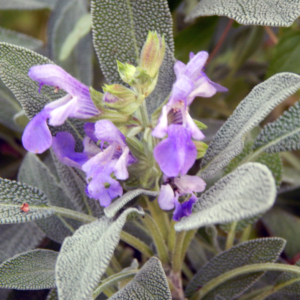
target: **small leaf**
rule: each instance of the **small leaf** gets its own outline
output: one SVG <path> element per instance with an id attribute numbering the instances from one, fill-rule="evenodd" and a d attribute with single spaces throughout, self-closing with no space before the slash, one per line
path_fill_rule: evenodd
<path id="1" fill-rule="evenodd" d="M 296 92 L 300 87 L 300 76 L 292 73 L 280 73 L 273 76 L 264 82 L 256 86 L 242 102 L 238 106 L 232 115 L 219 130 L 211 142 L 203 159 L 201 166 L 203 169 L 201 172 L 201 177 L 206 178 L 211 178 L 219 171 L 228 164 L 230 160 L 239 154 L 243 148 L 243 140 L 245 135 L 262 121 L 273 109 L 277 105 L 287 98 L 290 95 Z"/>
<path id="2" fill-rule="evenodd" d="M 62 188 L 57 182 L 55 178 L 50 171 L 39 159 L 35 154 L 27 153 L 20 168 L 18 177 L 19 181 L 29 185 L 37 187 L 40 191 L 44 192 L 50 205 L 67 208 L 72 210 L 76 210 L 73 204 Z M 36 221 L 38 225 L 46 234 L 49 238 L 61 244 L 65 237 L 72 235 L 74 233 L 69 228 L 77 229 L 82 223 L 73 220 L 56 215 L 55 215 L 43 220 Z M 67 222 L 68 227 L 65 226 Z"/>
<path id="3" fill-rule="evenodd" d="M 44 234 L 37 226 L 34 222 L 29 222 L 25 224 L 10 224 L 0 225 L 0 263 L 22 252 L 34 249 L 37 245 L 38 246 L 45 236 Z"/>
<path id="4" fill-rule="evenodd" d="M 63 61 L 61 61 L 59 57 L 69 36 L 73 31 L 73 38 L 75 37 L 74 30 L 78 33 L 76 26 L 79 19 L 88 13 L 87 8 L 86 1 L 78 0 L 59 0 L 49 19 L 48 30 L 48 46 L 50 57 L 54 62 L 58 64 L 70 74 L 85 84 L 89 86 L 92 84 L 92 56 L 93 52 L 92 45 L 92 39 L 90 34 L 84 36 L 78 41 L 76 33 L 77 45 L 68 50 L 72 51 L 68 58 Z"/>
<path id="5" fill-rule="evenodd" d="M 28 77 L 28 71 L 32 66 L 46 64 L 54 64 L 49 59 L 38 54 L 30 50 L 20 47 L 4 43 L 0 43 L 0 77 L 6 86 L 10 89 L 22 106 L 25 111 L 27 117 L 30 119 L 43 109 L 46 104 L 65 95 L 64 91 L 60 90 L 56 93 L 54 93 L 54 87 L 44 86 L 39 94 L 39 84 Z M 82 144 L 81 139 L 84 134 L 82 123 L 82 121 L 75 119 L 65 121 L 64 125 L 56 127 L 49 127 L 53 135 L 60 131 L 67 131 L 71 133 L 77 141 L 77 149 L 79 152 L 82 148 Z"/>
<path id="6" fill-rule="evenodd" d="M 200 16 L 209 16 L 211 15 L 226 16 L 235 20 L 239 23 L 245 25 L 256 25 L 279 26 L 289 27 L 299 17 L 300 13 L 299 0 L 292 1 L 286 0 L 275 1 L 269 0 L 251 0 L 242 2 L 238 0 L 202 0 L 195 7 L 187 18 L 188 22 Z"/>
<path id="7" fill-rule="evenodd" d="M 174 45 L 172 31 L 172 19 L 166 0 L 145 1 L 141 0 L 115 0 L 107 2 L 100 0 L 93 0 L 91 4 L 91 10 L 93 25 L 92 29 L 94 46 L 103 72 L 109 84 L 116 83 L 123 84 L 118 72 L 116 59 L 123 63 L 129 63 L 137 66 L 139 59 L 141 50 L 146 40 L 149 31 L 157 31 L 160 35 L 164 35 L 166 43 L 166 50 L 164 60 L 161 66 L 157 85 L 155 89 L 146 100 L 149 116 L 163 102 L 168 95 L 172 87 L 175 77 L 173 67 L 175 60 L 173 55 L 174 49 Z"/>
<path id="8" fill-rule="evenodd" d="M 18 255 L 6 261 L 0 265 L 0 288 L 9 288 L 21 290 L 26 290 L 35 289 L 33 290 L 55 288 L 55 283 L 54 272 L 56 260 L 58 255 L 58 252 L 48 250 L 36 249 L 38 250 L 29 251 Z"/>
<path id="9" fill-rule="evenodd" d="M 262 239 L 251 240 L 235 246 L 228 250 L 223 252 L 212 259 L 199 270 L 189 283 L 185 291 L 186 297 L 190 297 L 201 287 L 216 277 L 233 269 L 247 265 L 259 263 L 275 262 L 284 248 L 285 242 L 282 238 L 260 238 Z M 204 297 L 205 300 L 211 300 L 215 299 L 216 295 L 222 296 L 226 299 L 234 299 L 239 296 L 242 292 L 246 290 L 258 280 L 263 274 L 263 272 L 258 272 L 252 274 L 242 275 L 226 282 L 218 286 L 215 290 Z"/>
<path id="10" fill-rule="evenodd" d="M 0 223 L 3 224 L 20 223 L 37 220 L 49 217 L 54 214 L 54 210 L 47 206 L 48 203 L 47 198 L 43 193 L 36 188 L 22 184 L 18 182 L 0 178 Z M 27 203 L 29 206 L 29 211 L 25 212 L 21 210 L 22 203 Z"/>
<path id="11" fill-rule="evenodd" d="M 0 10 L 36 10 L 48 8 L 53 8 L 58 0 L 9 0 L 11 1 L 0 0 Z"/>
<path id="12" fill-rule="evenodd" d="M 56 281 L 60 300 L 81 300 L 90 299 L 94 290 L 98 285 L 107 267 L 120 238 L 120 234 L 128 216 L 132 213 L 136 213 L 143 215 L 144 213 L 134 208 L 129 208 L 115 221 L 104 217 L 94 222 L 79 228 L 72 237 L 66 238 L 62 246 L 58 259 L 56 267 Z"/>
<path id="13" fill-rule="evenodd" d="M 161 300 L 170 300 L 172 299 L 167 279 L 166 277 L 160 261 L 157 258 L 153 257 L 148 260 L 148 261 L 141 269 L 132 281 L 119 291 L 110 298 L 110 300 L 119 300 L 123 299 L 140 300 L 146 300 L 150 299 Z"/>
<path id="14" fill-rule="evenodd" d="M 182 218 L 175 226 L 175 230 L 178 231 L 195 229 L 203 226 L 220 223 L 226 223 L 240 220 L 254 216 L 267 210 L 273 205 L 276 195 L 276 187 L 274 179 L 269 169 L 265 166 L 259 163 L 246 163 L 241 166 L 231 173 L 222 178 L 212 187 L 200 196 L 194 205 L 193 212 L 190 216 Z"/>
<path id="15" fill-rule="evenodd" d="M 43 42 L 42 41 L 29 36 L 18 32 L 0 27 L 0 38 L 1 42 L 3 42 L 13 44 L 27 48 L 32 50 L 36 50 L 42 47 L 43 46 Z"/>
<path id="16" fill-rule="evenodd" d="M 158 192 L 154 191 L 145 190 L 141 189 L 137 189 L 137 190 L 130 191 L 125 194 L 113 202 L 107 207 L 104 210 L 105 215 L 110 218 L 114 217 L 119 210 L 125 206 L 128 202 L 132 200 L 136 197 L 142 194 L 155 197 L 158 195 Z"/>
<path id="17" fill-rule="evenodd" d="M 264 151 L 268 153 L 280 152 L 289 151 L 300 149 L 300 102 L 298 102 L 287 111 L 274 122 L 267 124 L 263 129 L 257 138 L 254 144 L 254 150 Z"/>

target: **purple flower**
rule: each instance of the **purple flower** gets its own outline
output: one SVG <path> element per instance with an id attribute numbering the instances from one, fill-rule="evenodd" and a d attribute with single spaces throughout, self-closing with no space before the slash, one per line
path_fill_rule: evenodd
<path id="1" fill-rule="evenodd" d="M 89 88 L 74 78 L 57 65 L 47 64 L 45 65 L 35 66 L 30 69 L 28 75 L 30 78 L 40 83 L 40 90 L 43 84 L 53 86 L 57 89 L 62 89 L 66 91 L 67 95 L 44 106 L 44 109 L 33 118 L 26 127 L 22 137 L 22 141 L 25 148 L 29 151 L 35 153 L 42 153 L 50 147 L 52 143 L 52 135 L 47 125 L 47 121 L 49 118 L 49 124 L 53 126 L 58 126 L 63 124 L 68 117 L 73 117 L 81 119 L 87 119 L 100 114 L 99 110 L 94 105 L 90 95 Z"/>
<path id="2" fill-rule="evenodd" d="M 165 177 L 165 183 L 161 186 L 161 190 L 158 199 L 158 203 L 160 207 L 164 210 L 170 210 L 174 208 L 173 217 L 174 221 L 178 221 L 184 216 L 189 216 L 192 212 L 192 207 L 197 199 L 193 192 L 202 192 L 205 188 L 206 184 L 200 177 L 194 176 L 185 175 L 180 177 L 173 178 L 169 178 Z M 179 202 L 179 197 L 189 195 L 190 196 L 189 200 L 182 203 Z"/>
<path id="3" fill-rule="evenodd" d="M 191 139 L 191 133 L 184 127 L 180 125 L 171 124 L 168 128 L 168 137 L 164 140 L 159 143 L 154 149 L 154 156 L 164 174 L 165 174 L 169 177 L 175 177 L 179 175 L 177 174 L 185 175 L 195 162 L 197 155 L 197 150 L 195 145 Z"/>
<path id="4" fill-rule="evenodd" d="M 125 142 L 125 137 L 115 126 L 110 120 L 102 120 L 92 124 L 87 122 L 85 129 L 87 136 L 83 139 L 84 153 L 78 153 L 74 151 L 75 141 L 71 134 L 64 132 L 60 132 L 53 139 L 53 149 L 60 161 L 70 166 L 82 169 L 86 174 L 88 183 L 86 191 L 89 197 L 99 200 L 101 205 L 106 207 L 110 204 L 112 199 L 122 195 L 123 191 L 119 182 L 111 177 L 112 172 L 118 180 L 124 180 L 128 178 L 127 166 L 137 161 L 130 152 Z M 101 141 L 100 148 L 96 144 L 97 141 Z"/>

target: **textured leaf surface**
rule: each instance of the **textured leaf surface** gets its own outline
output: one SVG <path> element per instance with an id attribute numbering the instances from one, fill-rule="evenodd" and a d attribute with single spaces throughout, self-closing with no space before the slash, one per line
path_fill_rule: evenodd
<path id="1" fill-rule="evenodd" d="M 215 15 L 226 16 L 235 20 L 240 24 L 249 25 L 287 26 L 285 27 L 291 26 L 294 21 L 300 16 L 300 4 L 299 0 L 282 0 L 278 1 L 268 0 L 250 0 L 246 1 L 234 0 L 201 0 L 186 19 L 190 21 L 200 16 Z"/>
<path id="2" fill-rule="evenodd" d="M 4 43 L 0 43 L 0 76 L 5 84 L 11 91 L 13 93 L 24 109 L 27 116 L 30 119 L 40 111 L 41 111 L 46 104 L 63 96 L 66 93 L 60 89 L 56 94 L 53 87 L 43 86 L 40 93 L 38 92 L 39 88 L 39 84 L 31 80 L 27 75 L 30 68 L 35 65 L 54 63 L 47 58 L 46 58 L 30 50 L 17 46 Z M 83 135 L 82 121 L 72 119 L 71 121 L 67 120 L 62 126 L 51 128 L 53 134 L 60 131 L 69 131 L 77 140 L 77 148 L 82 150 L 82 146 L 79 135 Z M 75 132 L 73 128 L 77 128 Z"/>
<path id="3" fill-rule="evenodd" d="M 157 258 L 153 257 L 148 260 L 148 261 L 141 269 L 132 281 L 119 291 L 110 298 L 112 300 L 146 300 L 150 299 L 161 300 L 172 300 L 171 295 L 166 277 L 164 271 L 160 262 Z"/>
<path id="4" fill-rule="evenodd" d="M 201 177 L 206 178 L 211 178 L 220 170 L 229 163 L 229 161 L 240 153 L 243 148 L 243 139 L 246 133 L 247 133 L 261 122 L 272 110 L 276 106 L 284 100 L 290 95 L 296 92 L 300 87 L 300 76 L 292 73 L 281 73 L 273 76 L 264 82 L 256 86 L 242 102 L 238 106 L 232 115 L 219 130 L 210 144 L 202 161 L 202 168 Z"/>
<path id="5" fill-rule="evenodd" d="M 72 237 L 66 238 L 62 246 L 58 259 L 56 269 L 56 281 L 60 300 L 81 300 L 90 299 L 93 292 L 99 283 L 107 267 L 120 238 L 121 231 L 126 221 L 127 216 L 132 213 L 136 213 L 143 215 L 144 213 L 133 208 L 129 208 L 115 221 L 104 217 L 94 222 L 79 228 Z"/>
<path id="6" fill-rule="evenodd" d="M 110 218 L 114 217 L 119 210 L 125 206 L 128 202 L 132 200 L 136 197 L 142 194 L 143 194 L 154 197 L 158 195 L 158 192 L 141 189 L 137 189 L 137 190 L 130 191 L 125 194 L 121 197 L 116 200 L 107 207 L 104 210 L 105 215 Z"/>
<path id="7" fill-rule="evenodd" d="M 206 225 L 236 221 L 251 217 L 264 212 L 272 206 L 275 200 L 276 194 L 276 187 L 274 179 L 270 170 L 265 166 L 259 163 L 246 163 L 241 166 L 231 173 L 222 178 L 212 187 L 207 192 L 203 193 L 193 207 L 193 213 L 188 217 L 183 218 L 175 225 L 175 229 L 178 231 L 195 229 Z"/>
<path id="8" fill-rule="evenodd" d="M 261 148 L 266 152 L 270 153 L 288 151 L 296 150 L 300 148 L 300 103 L 298 102 L 281 116 L 275 122 L 267 124 L 263 129 L 257 138 L 254 144 L 254 150 Z"/>
<path id="9" fill-rule="evenodd" d="M 279 208 L 275 207 L 264 215 L 262 219 L 263 222 L 266 226 L 271 235 L 278 236 L 284 238 L 287 242 L 285 249 L 286 255 L 290 258 L 292 258 L 300 252 L 300 242 L 298 238 L 296 238 L 300 233 L 300 219 L 297 217 Z"/>
<path id="10" fill-rule="evenodd" d="M 110 1 L 94 0 L 91 4 L 91 9 L 93 24 L 92 30 L 93 34 L 94 45 L 100 64 L 102 70 L 109 83 L 123 83 L 119 76 L 117 66 L 116 60 L 126 63 L 127 62 L 137 66 L 139 59 L 141 50 L 149 31 L 157 31 L 160 35 L 164 34 L 167 46 L 164 60 L 161 67 L 157 85 L 155 89 L 146 101 L 149 114 L 153 113 L 158 106 L 163 102 L 168 95 L 170 91 L 175 78 L 173 67 L 175 61 L 173 56 L 174 46 L 172 31 L 172 18 L 169 10 L 167 1 L 163 0 L 144 1 L 142 0 L 116 0 Z"/>
<path id="11" fill-rule="evenodd" d="M 8 1 L 4 0 L 0 0 L 0 10 L 13 10 L 17 9 L 28 10 L 42 9 L 47 8 L 53 8 L 58 0 L 10 0 Z"/>
<path id="12" fill-rule="evenodd" d="M 91 35 L 87 35 L 81 39 L 70 55 L 66 60 L 62 61 L 59 59 L 60 53 L 65 42 L 69 35 L 74 29 L 78 20 L 87 13 L 87 5 L 85 0 L 59 0 L 49 19 L 48 32 L 48 42 L 50 57 L 52 60 L 63 68 L 69 73 L 87 85 L 92 85 L 92 42 Z"/>
<path id="13" fill-rule="evenodd" d="M 49 217 L 54 214 L 54 210 L 47 206 L 48 203 L 47 198 L 43 193 L 36 188 L 22 184 L 18 182 L 0 178 L 0 223 L 2 224 L 19 223 L 37 220 Z M 29 211 L 25 212 L 20 209 L 23 203 L 27 203 L 29 206 Z"/>
<path id="14" fill-rule="evenodd" d="M 191 296 L 201 287 L 216 277 L 233 269 L 247 265 L 258 263 L 275 262 L 284 248 L 285 242 L 282 238 L 262 238 L 260 239 L 252 240 L 235 246 L 228 250 L 223 252 L 212 259 L 200 269 L 198 271 L 187 286 L 185 293 L 187 297 Z M 253 274 L 239 276 L 220 285 L 213 291 L 204 297 L 205 300 L 213 300 L 218 295 L 224 297 L 227 299 L 234 299 L 253 284 L 257 280 L 263 275 L 263 272 L 258 272 Z"/>
<path id="15" fill-rule="evenodd" d="M 15 115 L 21 111 L 21 107 L 9 90 L 0 80 L 0 104 L 1 108 L 0 113 L 0 123 L 1 123 L 11 129 L 17 131 L 21 131 L 21 130 L 20 126 L 16 125 L 13 119 Z"/>
<path id="16" fill-rule="evenodd" d="M 19 171 L 19 181 L 38 188 L 40 191 L 44 192 L 47 197 L 49 204 L 56 206 L 67 208 L 72 210 L 76 210 L 73 204 L 62 188 L 57 182 L 55 178 L 47 167 L 41 162 L 37 156 L 31 153 L 27 153 Z M 42 220 L 36 221 L 38 225 L 46 234 L 49 238 L 61 244 L 65 237 L 69 236 L 73 233 L 65 224 L 66 221 L 71 228 L 72 226 L 74 230 L 78 228 L 81 223 L 73 220 L 56 215 L 54 215 L 49 218 Z"/>
<path id="17" fill-rule="evenodd" d="M 18 255 L 6 261 L 0 265 L 0 287 L 5 288 L 9 288 L 21 290 L 37 289 L 47 289 L 55 287 L 55 280 L 54 275 L 55 265 L 58 254 L 58 252 L 48 250 L 36 249 L 38 250 L 29 251 Z"/>
<path id="18" fill-rule="evenodd" d="M 0 263 L 22 252 L 34 249 L 37 245 L 38 246 L 45 236 L 44 234 L 37 226 L 34 222 L 29 222 L 25 224 L 10 224 L 0 225 Z"/>

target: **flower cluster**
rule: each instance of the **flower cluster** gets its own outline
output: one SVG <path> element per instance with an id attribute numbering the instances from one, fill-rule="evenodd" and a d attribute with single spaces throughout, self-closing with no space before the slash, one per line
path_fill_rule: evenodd
<path id="1" fill-rule="evenodd" d="M 146 158 L 153 154 L 163 179 L 158 200 L 160 207 L 164 210 L 174 209 L 173 219 L 177 221 L 184 216 L 191 214 L 193 204 L 197 198 L 195 193 L 204 191 L 206 184 L 200 177 L 186 175 L 197 159 L 197 142 L 203 139 L 204 135 L 189 114 L 189 106 L 196 97 L 210 97 L 219 91 L 223 92 L 228 90 L 212 81 L 206 76 L 203 69 L 209 53 L 202 51 L 195 55 L 191 53 L 189 63 L 186 65 L 179 61 L 175 63 L 176 80 L 167 103 L 163 108 L 157 124 L 146 125 L 150 123 L 139 119 L 143 114 L 137 112 L 147 96 L 152 92 L 158 79 L 159 68 L 163 60 L 165 48 L 165 40 L 156 33 L 150 32 L 142 51 L 139 66 L 135 66 L 118 62 L 120 76 L 131 88 L 117 84 L 104 86 L 104 96 L 97 91 L 97 101 L 91 96 L 89 88 L 76 80 L 59 67 L 55 65 L 44 65 L 31 67 L 28 76 L 40 84 L 40 92 L 43 85 L 49 85 L 67 92 L 65 96 L 46 105 L 43 110 L 34 117 L 26 127 L 22 138 L 24 147 L 30 152 L 42 153 L 52 145 L 54 151 L 60 161 L 66 165 L 80 169 L 86 173 L 86 192 L 89 197 L 99 200 L 102 206 L 108 206 L 113 199 L 123 194 L 122 181 L 129 178 L 127 167 L 135 163 L 137 171 L 140 165 L 145 165 L 145 159 L 142 164 L 137 150 L 134 158 L 127 144 L 125 135 L 129 132 L 128 128 L 133 129 L 132 137 L 142 130 L 146 132 L 151 128 L 155 127 L 148 139 L 156 138 L 156 142 L 150 141 L 148 146 L 139 142 L 137 138 L 135 144 L 140 144 Z M 53 138 L 48 125 L 55 126 L 61 125 L 70 117 L 82 119 L 87 121 L 92 119 L 96 123 L 86 122 L 84 128 L 85 136 L 82 142 L 83 152 L 75 152 L 76 139 L 68 132 L 59 132 Z M 152 145 L 157 143 L 157 139 L 162 139 L 153 150 Z M 147 166 L 149 172 L 154 169 Z M 156 188 L 149 183 L 149 188 Z"/>

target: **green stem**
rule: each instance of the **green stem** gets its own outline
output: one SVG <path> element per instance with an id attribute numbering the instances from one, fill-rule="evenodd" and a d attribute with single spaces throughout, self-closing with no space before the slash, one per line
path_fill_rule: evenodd
<path id="1" fill-rule="evenodd" d="M 180 273 L 182 268 L 182 250 L 185 237 L 186 233 L 185 231 L 180 231 L 182 232 L 176 232 L 176 239 L 175 246 L 172 257 L 172 269 L 173 273 Z"/>
<path id="2" fill-rule="evenodd" d="M 226 248 L 225 248 L 226 250 L 230 249 L 233 245 L 234 244 L 235 232 L 237 224 L 237 221 L 233 222 L 232 221 L 230 229 L 227 236 L 226 244 Z"/>
<path id="3" fill-rule="evenodd" d="M 257 296 L 258 297 L 253 298 L 253 300 L 263 300 L 269 296 L 288 286 L 300 281 L 300 278 L 295 278 L 286 282 L 279 284 L 276 286 L 275 286 L 270 290 L 264 292 Z"/>
<path id="4" fill-rule="evenodd" d="M 97 220 L 98 219 L 92 216 L 77 212 L 73 210 L 68 209 L 61 207 L 55 206 L 51 206 L 49 207 L 55 211 L 55 214 L 61 215 L 61 216 L 76 220 L 80 221 L 84 223 L 89 223 L 93 222 Z"/>
<path id="5" fill-rule="evenodd" d="M 267 286 L 257 290 L 255 290 L 238 298 L 238 300 L 253 300 L 254 297 L 263 292 L 265 292 L 270 290 L 274 287 L 270 285 L 268 286 Z"/>
<path id="6" fill-rule="evenodd" d="M 122 280 L 134 277 L 138 271 L 139 270 L 130 270 L 126 272 L 121 272 L 117 274 L 111 276 L 103 280 L 100 284 L 96 289 L 93 294 L 93 298 L 95 299 L 105 290 L 112 285 L 113 285 Z"/>
<path id="7" fill-rule="evenodd" d="M 110 263 L 114 271 L 117 273 L 122 271 L 122 268 L 120 264 L 115 256 L 116 255 L 113 255 L 111 260 Z"/>
<path id="8" fill-rule="evenodd" d="M 169 262 L 169 257 L 167 247 L 165 243 L 165 241 L 161 232 L 155 221 L 150 215 L 146 213 L 144 218 L 142 220 L 148 228 L 151 233 L 152 238 L 155 244 L 158 255 L 163 265 L 167 265 Z"/>
<path id="9" fill-rule="evenodd" d="M 187 251 L 189 247 L 191 242 L 193 239 L 197 231 L 197 230 L 198 229 L 194 230 L 187 231 L 183 242 L 182 251 L 182 261 L 183 261 Z"/>
<path id="10" fill-rule="evenodd" d="M 252 230 L 252 226 L 250 223 L 244 230 L 240 239 L 240 243 L 247 241 L 248 241 Z"/>
<path id="11" fill-rule="evenodd" d="M 192 279 L 194 275 L 187 264 L 184 262 L 183 261 L 182 270 L 182 271 L 184 274 L 188 279 L 189 280 L 191 280 Z"/>
<path id="12" fill-rule="evenodd" d="M 275 271 L 290 272 L 296 274 L 300 277 L 300 268 L 297 266 L 288 265 L 272 263 L 260 263 L 256 264 L 253 264 L 240 267 L 229 271 L 213 279 L 203 286 L 190 300 L 196 300 L 203 299 L 205 295 L 206 295 L 217 287 L 223 283 L 236 277 L 241 275 L 263 271 L 263 272 L 268 271 Z"/>
<path id="13" fill-rule="evenodd" d="M 121 240 L 133 247 L 145 255 L 145 257 L 149 258 L 153 256 L 153 252 L 150 248 L 150 247 L 145 244 L 145 243 L 128 233 L 124 231 L 122 231 L 120 236 Z"/>
<path id="14" fill-rule="evenodd" d="M 174 251 L 176 239 L 176 232 L 174 228 L 174 227 L 176 223 L 173 219 L 170 224 L 170 230 L 168 236 L 168 248 L 171 253 Z"/>
<path id="15" fill-rule="evenodd" d="M 64 226 L 70 230 L 70 232 L 74 233 L 75 231 L 74 229 L 62 216 L 58 215 L 57 216 L 61 221 L 64 225 Z"/>
<path id="16" fill-rule="evenodd" d="M 149 119 L 146 105 L 146 101 L 142 101 L 140 106 L 138 110 L 139 116 L 140 116 L 140 120 L 144 129 L 146 129 L 149 125 Z"/>

